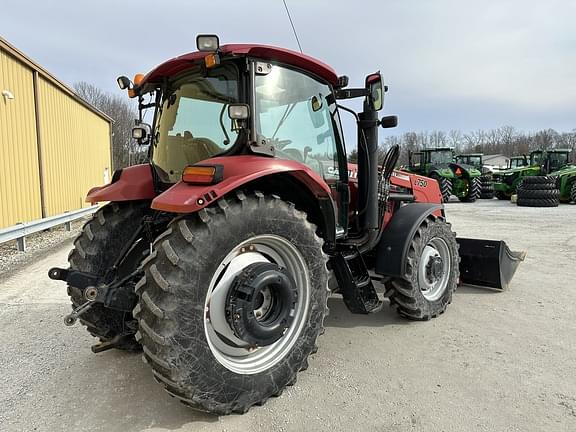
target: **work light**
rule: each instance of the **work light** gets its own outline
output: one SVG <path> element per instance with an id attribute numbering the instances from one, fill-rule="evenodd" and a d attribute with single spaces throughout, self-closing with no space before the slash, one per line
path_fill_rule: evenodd
<path id="1" fill-rule="evenodd" d="M 198 35 L 196 39 L 197 49 L 200 51 L 208 51 L 210 52 L 217 51 L 219 47 L 219 39 L 217 35 Z"/>

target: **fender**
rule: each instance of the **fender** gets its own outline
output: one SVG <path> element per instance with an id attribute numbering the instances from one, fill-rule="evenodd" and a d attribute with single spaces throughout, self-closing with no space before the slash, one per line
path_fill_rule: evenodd
<path id="1" fill-rule="evenodd" d="M 438 183 L 431 178 L 396 169 L 392 173 L 390 180 L 391 185 L 407 189 L 407 192 L 413 194 L 416 202 L 427 203 L 434 203 L 438 204 L 442 203 L 442 197 Z M 351 201 L 351 208 L 355 208 L 355 204 L 357 199 L 357 164 L 348 163 L 348 170 Z"/>
<path id="2" fill-rule="evenodd" d="M 196 212 L 204 208 L 214 201 L 232 191 L 250 182 L 273 174 L 286 173 L 291 175 L 301 182 L 317 198 L 330 198 L 331 207 L 330 212 L 334 210 L 329 186 L 321 176 L 305 164 L 290 160 L 250 155 L 241 155 L 237 156 L 217 157 L 201 161 L 198 165 L 223 165 L 223 172 L 222 181 L 216 184 L 208 185 L 192 185 L 180 181 L 152 201 L 151 207 L 157 210 L 175 213 L 191 213 Z"/>
<path id="3" fill-rule="evenodd" d="M 412 203 L 400 207 L 394 214 L 391 220 L 384 231 L 380 240 L 376 248 L 377 252 L 376 256 L 375 271 L 380 274 L 390 276 L 399 277 L 403 277 L 409 246 L 416 231 L 424 219 L 432 214 L 444 213 L 442 204 L 426 203 Z"/>
<path id="4" fill-rule="evenodd" d="M 110 184 L 90 189 L 85 201 L 94 204 L 98 202 L 109 201 L 121 201 L 144 200 L 151 199 L 156 196 L 152 174 L 152 167 L 148 164 L 141 164 L 115 171 Z"/>
<path id="5" fill-rule="evenodd" d="M 431 203 L 438 204 L 442 203 L 442 196 L 438 182 L 428 177 L 402 171 L 394 170 L 390 179 L 392 185 L 408 189 L 414 196 L 416 202 L 425 203 Z"/>

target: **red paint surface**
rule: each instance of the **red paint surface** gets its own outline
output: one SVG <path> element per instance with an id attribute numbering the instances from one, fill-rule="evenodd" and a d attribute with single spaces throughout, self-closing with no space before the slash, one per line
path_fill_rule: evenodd
<path id="1" fill-rule="evenodd" d="M 130 167 L 123 169 L 119 180 L 114 183 L 99 187 L 92 188 L 88 193 L 86 198 L 86 202 L 94 203 L 108 201 L 125 201 L 151 199 L 155 197 L 152 174 L 150 165 L 145 164 Z"/>
<path id="2" fill-rule="evenodd" d="M 228 44 L 220 47 L 220 51 L 223 55 L 250 56 L 264 60 L 276 61 L 297 67 L 310 72 L 326 80 L 331 84 L 336 85 L 338 81 L 338 77 L 334 69 L 328 65 L 310 56 L 286 49 L 272 46 L 247 44 Z M 160 82 L 163 77 L 171 76 L 192 67 L 193 63 L 204 58 L 210 52 L 192 52 L 171 59 L 157 66 L 145 76 L 140 85 L 141 87 L 148 83 Z"/>
<path id="3" fill-rule="evenodd" d="M 391 185 L 406 189 L 406 192 L 414 195 L 416 202 L 427 203 L 433 203 L 442 204 L 442 197 L 438 183 L 432 179 L 403 171 L 395 170 L 390 179 Z M 348 163 L 348 167 L 350 195 L 351 199 L 350 206 L 351 211 L 355 210 L 357 206 L 358 192 L 357 165 Z M 391 220 L 393 213 L 393 207 L 389 202 L 387 211 L 384 216 L 384 226 Z M 442 216 L 442 211 L 438 210 L 433 213 L 437 216 Z"/>
<path id="4" fill-rule="evenodd" d="M 192 185 L 179 182 L 153 200 L 152 209 L 177 213 L 190 213 L 195 212 L 207 206 L 227 193 L 234 190 L 251 181 L 271 174 L 287 173 L 295 177 L 308 187 L 313 194 L 318 197 L 330 196 L 330 189 L 322 177 L 307 166 L 296 161 L 249 155 L 217 157 L 201 161 L 202 165 L 218 164 L 223 166 L 223 181 L 214 185 Z"/>

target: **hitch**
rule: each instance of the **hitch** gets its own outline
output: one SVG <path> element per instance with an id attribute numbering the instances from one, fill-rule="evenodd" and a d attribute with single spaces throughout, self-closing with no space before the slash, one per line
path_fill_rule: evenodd
<path id="1" fill-rule="evenodd" d="M 89 310 L 92 305 L 98 303 L 107 308 L 125 312 L 131 312 L 135 306 L 137 301 L 137 297 L 134 291 L 134 286 L 136 282 L 142 274 L 142 270 L 139 268 L 135 271 L 124 278 L 116 280 L 109 284 L 103 283 L 102 278 L 92 274 L 70 269 L 53 268 L 49 270 L 48 275 L 52 280 L 61 280 L 67 282 L 71 289 L 79 290 L 86 303 L 82 304 L 71 313 L 65 317 L 65 321 L 66 325 L 73 325 L 79 316 Z"/>
<path id="2" fill-rule="evenodd" d="M 87 301 L 75 309 L 69 314 L 64 317 L 64 322 L 66 326 L 73 326 L 77 321 L 79 317 L 93 306 L 93 302 L 91 301 Z"/>

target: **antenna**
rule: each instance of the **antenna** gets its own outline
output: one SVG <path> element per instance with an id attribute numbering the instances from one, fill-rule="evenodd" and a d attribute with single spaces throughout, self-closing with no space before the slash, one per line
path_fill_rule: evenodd
<path id="1" fill-rule="evenodd" d="M 303 52 L 299 39 L 290 14 L 288 7 L 286 3 L 286 0 L 283 0 L 283 3 L 285 7 L 291 26 L 297 42 L 300 52 L 303 53 Z"/>

